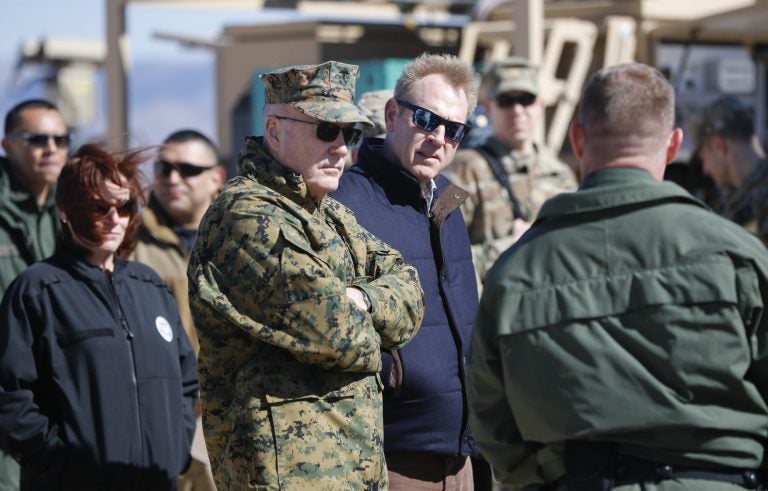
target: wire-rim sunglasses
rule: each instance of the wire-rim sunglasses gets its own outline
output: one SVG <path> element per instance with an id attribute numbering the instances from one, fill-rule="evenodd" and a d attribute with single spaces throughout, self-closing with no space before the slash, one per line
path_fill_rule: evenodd
<path id="1" fill-rule="evenodd" d="M 318 121 L 308 121 L 285 116 L 274 115 L 276 119 L 286 120 L 309 124 L 316 125 L 316 136 L 319 140 L 327 142 L 332 142 L 336 140 L 341 131 L 344 141 L 347 146 L 354 147 L 358 145 L 362 139 L 362 130 L 352 127 L 343 127 L 333 123 Z"/>
<path id="2" fill-rule="evenodd" d="M 466 124 L 449 120 L 444 118 L 429 110 L 417 105 L 404 100 L 396 99 L 398 104 L 413 111 L 413 116 L 412 120 L 413 124 L 423 130 L 431 132 L 441 125 L 445 127 L 445 137 L 457 143 L 462 141 L 468 134 L 470 130 L 470 126 Z"/>

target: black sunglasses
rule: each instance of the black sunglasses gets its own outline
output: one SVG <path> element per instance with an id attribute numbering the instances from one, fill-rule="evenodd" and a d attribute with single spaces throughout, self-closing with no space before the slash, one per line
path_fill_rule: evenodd
<path id="1" fill-rule="evenodd" d="M 532 105 L 536 100 L 536 96 L 532 94 L 528 93 L 523 93 L 517 95 L 505 94 L 501 94 L 496 97 L 496 103 L 498 107 L 503 108 L 507 108 L 519 104 L 524 107 Z"/>
<path id="2" fill-rule="evenodd" d="M 212 169 L 215 165 L 205 166 L 200 166 L 185 162 L 172 162 L 165 160 L 159 160 L 155 162 L 155 175 L 164 177 L 165 178 L 169 177 L 172 171 L 177 171 L 182 178 L 187 178 L 196 176 L 208 170 Z"/>
<path id="3" fill-rule="evenodd" d="M 352 127 L 343 127 L 333 123 L 309 121 L 282 116 L 275 115 L 276 119 L 287 120 L 316 125 L 316 136 L 319 140 L 327 142 L 332 142 L 336 140 L 341 131 L 344 141 L 347 146 L 354 147 L 358 145 L 362 138 L 362 130 Z"/>
<path id="4" fill-rule="evenodd" d="M 46 147 L 51 139 L 53 140 L 57 148 L 69 148 L 71 141 L 71 134 L 67 133 L 58 135 L 24 131 L 16 134 L 15 138 L 24 140 L 33 147 L 40 148 Z"/>
<path id="5" fill-rule="evenodd" d="M 96 211 L 106 217 L 110 213 L 113 207 L 115 208 L 119 216 L 123 217 L 130 216 L 134 212 L 136 205 L 136 200 L 132 198 L 124 202 L 119 205 L 110 204 L 106 203 L 99 203 L 95 205 Z"/>
<path id="6" fill-rule="evenodd" d="M 432 132 L 441 125 L 445 127 L 445 137 L 458 143 L 462 141 L 468 134 L 470 130 L 470 126 L 463 123 L 448 120 L 422 107 L 409 102 L 397 99 L 398 104 L 413 111 L 413 116 L 412 120 L 414 125 L 426 131 Z"/>

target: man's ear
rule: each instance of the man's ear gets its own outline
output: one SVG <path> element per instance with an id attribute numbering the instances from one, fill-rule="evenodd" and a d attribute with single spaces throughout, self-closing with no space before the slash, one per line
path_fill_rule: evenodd
<path id="1" fill-rule="evenodd" d="M 279 126 L 277 118 L 273 116 L 267 115 L 265 123 L 265 139 L 268 144 L 270 149 L 276 150 L 280 143 Z"/>
<path id="2" fill-rule="evenodd" d="M 576 121 L 573 121 L 569 128 L 569 138 L 571 145 L 573 151 L 577 158 L 582 159 L 584 152 L 584 129 L 582 125 Z"/>
<path id="3" fill-rule="evenodd" d="M 728 141 L 722 135 L 716 134 L 710 135 L 710 142 L 711 148 L 715 150 L 719 155 L 726 155 L 729 149 Z"/>
<path id="4" fill-rule="evenodd" d="M 398 108 L 397 102 L 394 98 L 390 98 L 385 105 L 385 121 L 386 129 L 388 133 L 392 131 L 394 127 L 394 120 L 397 114 Z"/>
<path id="5" fill-rule="evenodd" d="M 667 144 L 666 153 L 666 164 L 668 165 L 673 161 L 679 150 L 683 140 L 683 130 L 680 128 L 675 128 L 670 136 Z"/>
<path id="6" fill-rule="evenodd" d="M 221 166 L 217 165 L 211 171 L 211 178 L 213 182 L 213 186 L 216 193 L 220 190 L 224 182 L 226 177 L 226 173 L 225 169 Z"/>

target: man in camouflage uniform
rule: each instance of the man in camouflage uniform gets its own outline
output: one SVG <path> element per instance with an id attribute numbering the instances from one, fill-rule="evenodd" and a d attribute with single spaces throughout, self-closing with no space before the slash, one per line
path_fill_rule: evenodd
<path id="1" fill-rule="evenodd" d="M 752 112 L 734 96 L 725 96 L 715 101 L 704 109 L 691 123 L 690 130 L 696 149 L 694 155 L 701 160 L 703 172 L 714 180 L 719 190 L 720 195 L 714 207 L 719 214 L 743 226 L 761 239 L 763 243 L 768 244 L 768 161 L 755 133 Z"/>
<path id="2" fill-rule="evenodd" d="M 382 490 L 388 487 L 383 451 L 381 348 L 399 349 L 415 335 L 423 314 L 423 296 L 415 268 L 405 265 L 399 253 L 360 227 L 349 210 L 325 194 L 336 189 L 346 155 L 362 134 L 355 124 L 371 124 L 352 102 L 359 67 L 332 61 L 318 65 L 291 67 L 262 75 L 265 91 L 265 137 L 249 137 L 240 155 L 240 176 L 230 181 L 210 207 L 201 224 L 189 266 L 190 302 L 200 341 L 200 369 L 204 401 L 204 425 L 215 479 L 219 489 L 320 490 Z"/>
<path id="3" fill-rule="evenodd" d="M 539 96 L 538 69 L 523 58 L 514 57 L 490 64 L 482 73 L 480 97 L 493 127 L 493 135 L 477 148 L 460 149 L 446 173 L 448 178 L 470 193 L 461 208 L 472 241 L 473 258 L 478 277 L 478 285 L 482 285 L 488 270 L 501 252 L 514 243 L 529 227 L 545 200 L 563 191 L 575 190 L 577 184 L 573 171 L 534 142 L 534 133 L 544 114 L 544 104 Z"/>

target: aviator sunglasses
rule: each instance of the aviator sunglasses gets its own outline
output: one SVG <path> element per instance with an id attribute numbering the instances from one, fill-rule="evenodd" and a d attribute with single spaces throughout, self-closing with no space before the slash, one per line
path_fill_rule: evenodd
<path id="1" fill-rule="evenodd" d="M 33 147 L 40 148 L 46 147 L 51 139 L 55 142 L 54 143 L 57 148 L 68 148 L 71 141 L 71 134 L 67 133 L 57 135 L 55 134 L 50 134 L 24 131 L 14 135 L 15 138 L 24 140 Z"/>
<path id="2" fill-rule="evenodd" d="M 212 169 L 215 165 L 207 166 L 200 166 L 185 162 L 172 162 L 165 160 L 159 160 L 155 162 L 155 167 L 154 167 L 156 176 L 161 176 L 165 178 L 169 177 L 172 171 L 176 170 L 182 178 L 187 178 L 196 176 L 208 170 Z"/>
<path id="3" fill-rule="evenodd" d="M 448 120 L 422 107 L 403 100 L 396 99 L 398 104 L 413 111 L 413 124 L 419 128 L 431 132 L 441 125 L 445 127 L 445 137 L 456 142 L 460 142 L 466 137 L 470 130 L 470 126 L 457 122 Z"/>
<path id="4" fill-rule="evenodd" d="M 518 95 L 506 94 L 501 94 L 496 97 L 496 103 L 498 107 L 503 108 L 507 108 L 512 107 L 517 104 L 519 104 L 524 107 L 532 105 L 536 100 L 536 96 L 532 94 L 528 93 L 523 93 Z"/>
<path id="5" fill-rule="evenodd" d="M 362 130 L 352 127 L 342 127 L 336 124 L 325 122 L 308 121 L 284 116 L 274 115 L 277 119 L 294 121 L 309 124 L 316 125 L 316 136 L 319 140 L 327 142 L 334 142 L 341 131 L 345 144 L 352 147 L 357 146 L 360 142 L 362 138 Z"/>

